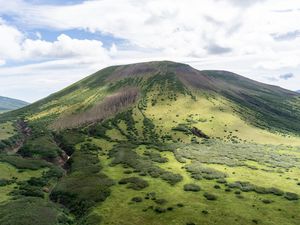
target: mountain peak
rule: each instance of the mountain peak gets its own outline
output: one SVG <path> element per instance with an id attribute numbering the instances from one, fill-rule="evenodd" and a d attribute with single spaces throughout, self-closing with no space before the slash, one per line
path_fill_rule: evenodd
<path id="1" fill-rule="evenodd" d="M 33 119 L 46 119 L 50 123 L 60 118 L 71 120 L 71 116 L 76 115 L 73 120 L 90 115 L 88 110 L 92 108 L 111 101 L 110 96 L 120 96 L 119 100 L 129 98 L 132 105 L 132 99 L 137 100 L 134 96 L 139 96 L 148 101 L 156 102 L 162 99 L 177 99 L 178 96 L 185 95 L 193 97 L 199 94 L 213 96 L 217 98 L 223 98 L 235 105 L 237 111 L 241 117 L 256 126 L 263 126 L 269 129 L 282 130 L 294 132 L 300 132 L 300 127 L 299 122 L 300 115 L 287 109 L 287 105 L 294 104 L 293 102 L 298 101 L 298 94 L 294 92 L 274 86 L 261 83 L 228 71 L 216 70 L 198 70 L 186 64 L 169 61 L 153 61 L 139 63 L 107 67 L 56 93 L 23 109 L 15 112 L 24 115 L 35 115 Z M 134 95 L 127 95 L 127 90 L 133 90 Z M 95 113 L 99 109 L 93 109 Z M 120 104 L 127 108 L 127 105 Z M 113 102 L 118 102 L 115 98 Z"/>

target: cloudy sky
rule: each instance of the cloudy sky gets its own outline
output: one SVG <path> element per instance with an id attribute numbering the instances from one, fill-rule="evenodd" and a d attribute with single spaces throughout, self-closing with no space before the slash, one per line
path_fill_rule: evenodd
<path id="1" fill-rule="evenodd" d="M 0 0 L 0 95 L 22 99 L 32 102 L 44 97 L 102 68 L 110 65 L 155 60 L 171 60 L 187 63 L 198 69 L 219 69 L 232 71 L 256 80 L 294 90 L 300 89 L 300 1 L 290 0 L 154 0 L 91 0 L 87 1 L 77 0 Z"/>

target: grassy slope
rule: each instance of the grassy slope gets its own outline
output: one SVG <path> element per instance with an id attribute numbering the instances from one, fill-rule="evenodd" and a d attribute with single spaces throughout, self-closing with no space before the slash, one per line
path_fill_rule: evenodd
<path id="1" fill-rule="evenodd" d="M 143 176 L 141 177 L 149 182 L 149 187 L 140 191 L 131 190 L 122 185 L 116 185 L 112 187 L 112 193 L 106 201 L 95 208 L 93 212 L 102 216 L 103 220 L 102 224 L 171 224 L 186 224 L 190 222 L 197 224 L 255 224 L 257 220 L 259 224 L 296 224 L 299 219 L 297 212 L 300 208 L 299 201 L 289 201 L 280 196 L 276 196 L 268 194 L 258 194 L 254 192 L 242 192 L 242 198 L 238 198 L 234 189 L 230 192 L 225 192 L 225 185 L 219 184 L 222 189 L 215 189 L 216 180 L 194 180 L 183 167 L 187 163 L 179 163 L 171 152 L 162 152 L 161 155 L 168 158 L 169 162 L 157 165 L 167 170 L 183 175 L 183 181 L 173 186 L 161 180 Z M 200 119 L 201 122 L 193 124 L 204 131 L 212 137 L 222 137 L 227 136 L 225 129 L 234 131 L 236 136 L 246 141 L 264 144 L 290 144 L 299 145 L 299 137 L 286 137 L 256 128 L 244 122 L 236 115 L 231 112 L 227 102 L 223 99 L 208 99 L 204 96 L 199 95 L 196 102 L 188 96 L 180 96 L 176 102 L 163 100 L 163 105 L 159 103 L 152 107 L 148 107 L 144 114 L 151 118 L 156 126 L 157 132 L 162 128 L 162 134 L 169 133 L 176 139 L 179 135 L 172 132 L 171 128 L 181 123 L 186 123 L 186 119 L 190 119 L 190 114 L 198 114 L 193 120 Z M 244 166 L 229 166 L 209 163 L 204 166 L 226 173 L 228 182 L 241 181 L 247 181 L 265 188 L 275 187 L 285 191 L 300 194 L 300 190 L 297 184 L 300 169 L 299 165 L 295 168 L 285 170 L 278 172 L 275 165 L 256 162 L 254 155 L 252 160 L 244 161 L 250 166 L 254 166 L 259 169 L 254 169 Z M 103 173 L 116 180 L 131 176 L 124 173 L 128 169 L 121 166 L 111 167 L 107 156 L 100 154 L 100 160 L 104 165 Z M 150 192 L 156 192 L 157 196 L 168 201 L 165 205 L 160 206 L 151 200 L 144 200 L 140 203 L 130 202 L 133 197 L 143 197 Z M 283 145 L 280 150 L 274 150 L 278 154 L 292 154 L 299 157 L 300 149 L 287 147 Z M 183 185 L 187 183 L 197 184 L 203 189 L 199 192 L 184 192 Z M 95 139 L 95 143 L 107 151 L 111 149 L 112 145 L 103 140 Z M 111 137 L 120 140 L 127 138 L 121 136 L 114 128 L 105 133 Z M 150 209 L 151 206 L 164 208 L 173 207 L 172 211 L 159 214 Z M 218 197 L 217 201 L 208 201 L 203 196 L 204 192 L 214 193 Z M 182 139 L 188 146 L 191 138 L 181 134 Z M 141 155 L 145 150 L 145 146 L 141 145 L 136 151 Z M 136 121 L 141 121 L 137 108 L 134 112 Z M 122 130 L 127 131 L 123 121 L 119 121 L 119 126 Z M 261 201 L 266 199 L 274 202 L 266 204 Z M 142 134 L 141 126 L 136 124 L 138 131 Z M 178 207 L 177 203 L 183 203 L 184 207 Z M 274 171 L 265 171 L 271 167 Z M 201 212 L 208 210 L 208 214 Z M 231 124 L 238 125 L 232 128 Z M 220 112 L 219 107 L 224 108 Z"/>
<path id="2" fill-rule="evenodd" d="M 17 177 L 17 181 L 24 181 L 28 180 L 32 177 L 40 177 L 43 171 L 45 171 L 45 169 L 36 170 L 32 170 L 18 171 L 17 168 L 16 168 L 9 164 L 8 163 L 0 162 L 0 169 L 1 173 L 0 175 L 0 179 L 7 179 L 9 180 L 15 177 L 16 179 Z M 10 199 L 12 197 L 8 194 L 12 191 L 19 185 L 15 184 L 12 184 L 6 186 L 0 187 L 0 204 Z"/>
<path id="3" fill-rule="evenodd" d="M 237 198 L 233 191 L 228 193 L 224 191 L 225 185 L 220 185 L 222 189 L 215 189 L 216 181 L 202 180 L 198 181 L 191 178 L 189 174 L 182 168 L 185 164 L 179 163 L 171 152 L 164 152 L 160 154 L 168 158 L 169 162 L 158 165 L 163 168 L 180 174 L 185 178 L 174 187 L 161 180 L 143 176 L 151 185 L 142 191 L 131 190 L 121 185 L 117 185 L 112 188 L 112 195 L 103 203 L 93 211 L 103 216 L 103 224 L 154 224 L 179 224 L 184 224 L 191 222 L 198 224 L 252 224 L 257 220 L 261 224 L 296 224 L 299 219 L 297 212 L 300 207 L 299 202 L 288 201 L 280 197 L 272 195 L 262 195 L 252 192 L 242 193 L 243 199 Z M 221 112 L 215 108 L 221 104 L 217 99 L 210 101 L 200 95 L 197 102 L 188 101 L 184 104 L 184 97 L 180 98 L 175 102 L 165 102 L 152 107 L 148 107 L 145 113 L 151 118 L 159 129 L 163 125 L 163 133 L 172 133 L 171 128 L 177 124 L 186 122 L 189 114 L 198 114 L 202 115 L 201 119 L 210 119 L 213 114 L 215 122 L 194 124 L 212 136 L 225 136 L 223 124 L 228 124 L 229 129 L 231 124 L 239 123 L 239 131 L 234 133 L 244 140 L 264 143 L 294 143 L 299 145 L 299 139 L 294 137 L 290 139 L 251 126 L 240 120 L 237 115 L 232 115 L 229 111 Z M 207 166 L 225 172 L 229 176 L 226 180 L 230 182 L 242 180 L 251 182 L 264 187 L 275 187 L 300 194 L 299 186 L 295 180 L 299 175 L 299 167 L 283 173 L 255 170 L 245 167 L 236 166 L 230 167 L 222 165 L 207 164 Z M 158 206 L 152 200 L 144 200 L 140 203 L 132 203 L 131 199 L 136 196 L 143 197 L 150 192 L 156 192 L 159 198 L 164 198 L 169 202 L 161 207 L 173 207 L 174 211 L 158 214 L 150 209 L 143 211 L 150 206 Z M 129 175 L 123 174 L 126 169 L 121 166 L 109 166 L 110 161 L 104 156 L 100 156 L 101 162 L 105 163 L 103 172 L 113 179 L 118 180 Z M 199 184 L 203 190 L 196 193 L 183 192 L 183 185 L 187 183 Z M 219 196 L 217 201 L 208 201 L 202 196 L 205 191 Z M 104 149 L 109 150 L 111 146 L 103 145 L 101 140 L 95 142 Z M 274 201 L 271 205 L 263 203 L 262 198 Z M 290 150 L 283 146 L 281 151 L 289 154 Z M 106 133 L 112 137 L 116 137 L 113 130 Z M 141 145 L 137 152 L 142 153 L 145 148 Z M 185 206 L 181 208 L 175 205 L 182 202 Z M 256 163 L 257 167 L 266 167 L 266 165 Z M 263 133 L 264 137 L 257 137 L 257 133 Z M 191 137 L 182 138 L 188 143 Z M 124 124 L 120 121 L 120 125 L 124 131 Z M 202 212 L 204 210 L 209 211 L 207 215 Z M 300 153 L 298 148 L 294 153 Z M 222 104 L 223 108 L 229 104 Z M 250 165 L 256 162 L 250 161 Z M 174 137 L 178 136 L 173 132 Z M 217 132 L 209 131 L 213 129 Z M 204 106 L 200 109 L 199 105 Z"/>
<path id="4" fill-rule="evenodd" d="M 142 88 L 140 102 L 126 114 L 112 118 L 105 129 L 99 123 L 75 131 L 76 137 L 68 147 L 73 146 L 75 153 L 69 162 L 70 170 L 68 175 L 58 183 L 57 187 L 69 193 L 76 194 L 79 186 L 80 195 L 83 199 L 94 200 L 99 193 L 95 180 L 104 175 L 116 182 L 109 188 L 111 192 L 105 201 L 88 202 L 92 205 L 83 215 L 89 215 L 90 221 L 82 224 L 184 224 L 192 223 L 199 224 L 275 224 L 294 225 L 300 220 L 298 212 L 300 208 L 299 201 L 289 201 L 282 196 L 252 192 L 242 192 L 241 197 L 233 192 L 239 190 L 231 188 L 231 192 L 225 192 L 225 184 L 218 184 L 217 179 L 194 179 L 184 167 L 194 163 L 225 174 L 227 182 L 246 181 L 264 188 L 276 187 L 285 192 L 292 192 L 300 195 L 298 180 L 300 168 L 299 162 L 300 152 L 299 124 L 282 124 L 287 113 L 292 123 L 299 118 L 297 95 L 292 95 L 287 91 L 250 82 L 245 84 L 245 79 L 240 81 L 247 96 L 259 98 L 258 93 L 263 97 L 258 106 L 249 105 L 247 99 L 236 97 L 237 90 L 232 88 L 232 80 L 229 86 L 222 86 L 228 77 L 213 71 L 210 75 L 204 71 L 200 81 L 207 78 L 207 83 L 199 90 L 191 89 L 187 81 L 187 87 L 183 85 L 174 73 L 177 69 L 185 73 L 191 70 L 180 64 L 156 63 L 111 67 L 97 73 L 47 98 L 25 108 L 0 116 L 0 121 L 14 119 L 18 116 L 25 116 L 32 128 L 37 129 L 34 133 L 33 142 L 42 136 L 52 140 L 52 145 L 56 145 L 52 134 L 44 128 L 62 114 L 70 114 L 82 112 L 96 104 L 110 94 L 125 86 L 138 86 Z M 114 166 L 110 165 L 114 158 L 110 151 L 121 143 L 129 145 L 119 150 L 124 160 L 131 151 L 141 157 L 132 166 L 142 161 L 145 165 L 151 163 L 162 170 L 180 174 L 184 179 L 172 186 L 161 178 L 155 178 L 149 175 L 141 174 L 135 169 L 120 163 Z M 126 185 L 117 184 L 120 179 L 132 176 L 137 176 L 147 181 L 149 186 L 139 191 L 126 188 Z M 209 147 L 201 138 L 172 129 L 182 125 L 189 128 L 195 127 L 207 134 L 212 140 Z M 143 197 L 150 192 L 155 192 L 158 198 L 166 199 L 167 203 L 160 205 L 151 200 L 144 200 L 140 203 L 134 203 L 130 200 L 134 197 Z M 156 163 L 144 155 L 145 148 L 169 160 L 164 163 Z M 96 150 L 81 150 L 81 144 L 90 142 L 101 148 L 96 151 L 100 162 L 93 158 Z M 283 110 L 278 113 L 273 111 L 273 106 L 258 110 L 263 105 L 280 100 L 282 94 L 289 101 L 283 100 L 274 107 Z M 199 184 L 202 190 L 198 192 L 185 192 L 182 187 L 188 183 Z M 8 194 L 14 187 L 14 185 L 1 187 L 3 200 L 8 200 Z M 0 136 L 0 140 L 8 138 L 7 133 L 11 128 L 8 123 L 1 123 L 5 128 Z M 217 201 L 209 201 L 202 195 L 206 192 L 217 195 Z M 151 207 L 165 209 L 172 206 L 173 210 L 161 213 L 155 212 Z M 158 149 L 163 150 L 166 146 L 169 151 L 160 152 L 151 145 L 159 145 Z M 30 170 L 25 169 L 25 175 L 34 176 Z M 21 176 L 17 170 L 8 176 Z M 263 203 L 263 198 L 273 202 L 269 204 Z M 47 203 L 49 194 L 46 194 L 43 205 Z M 269 98 L 272 91 L 276 93 L 274 98 Z M 220 92 L 220 87 L 231 92 Z M 263 93 L 264 87 L 268 87 L 268 93 Z M 101 128 L 95 128 L 96 132 L 91 132 L 98 124 Z M 179 156 L 186 162 L 178 162 Z M 287 112 L 283 106 L 292 108 Z M 216 184 L 220 185 L 221 189 L 214 188 Z M 182 203 L 185 207 L 179 207 L 177 203 Z M 200 142 L 192 145 L 191 140 Z M 216 83 L 216 86 L 210 86 L 211 82 Z M 41 157 L 36 152 L 34 157 Z M 65 204 L 72 210 L 72 205 Z M 51 181 L 52 188 L 55 181 Z M 162 77 L 156 74 L 163 73 Z M 84 221 L 85 217 L 78 219 Z M 93 180 L 87 180 L 90 176 Z"/>
<path id="5" fill-rule="evenodd" d="M 15 133 L 15 129 L 12 123 L 11 122 L 8 122 L 0 124 L 0 141 L 3 140 L 8 139 L 8 138 L 13 136 Z"/>

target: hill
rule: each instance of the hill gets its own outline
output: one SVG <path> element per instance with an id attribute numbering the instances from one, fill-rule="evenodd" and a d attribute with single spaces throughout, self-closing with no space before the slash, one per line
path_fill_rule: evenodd
<path id="1" fill-rule="evenodd" d="M 27 225 L 43 216 L 43 221 L 36 224 L 126 224 L 130 225 L 141 224 L 219 224 L 297 224 L 300 219 L 299 215 L 300 131 L 300 95 L 295 92 L 257 82 L 227 71 L 199 71 L 185 64 L 163 61 L 108 67 L 42 100 L 18 110 L 0 115 L 0 150 L 0 163 L 3 173 L 0 188 L 0 223 Z M 28 200 L 32 207 L 26 207 Z"/>
<path id="2" fill-rule="evenodd" d="M 6 97 L 4 97 L 0 96 L 0 112 L 3 112 L 17 109 L 25 106 L 29 104 L 29 103 L 19 100 Z"/>

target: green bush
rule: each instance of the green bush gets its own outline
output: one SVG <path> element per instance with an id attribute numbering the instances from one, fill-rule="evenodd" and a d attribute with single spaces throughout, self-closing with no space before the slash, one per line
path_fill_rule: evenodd
<path id="1" fill-rule="evenodd" d="M 65 130 L 55 135 L 55 139 L 61 149 L 62 148 L 67 154 L 68 155 L 72 155 L 75 150 L 75 146 L 79 143 L 84 141 L 84 136 L 81 132 L 74 130 Z"/>
<path id="2" fill-rule="evenodd" d="M 62 152 L 60 148 L 58 147 L 54 141 L 52 136 L 50 135 L 43 135 L 36 137 L 32 137 L 20 148 L 19 152 L 22 156 L 27 157 L 36 157 L 51 161 L 55 159 L 56 157 L 60 156 Z"/>
<path id="3" fill-rule="evenodd" d="M 0 187 L 4 186 L 9 185 L 15 182 L 14 180 L 2 179 L 0 179 Z"/>
<path id="4" fill-rule="evenodd" d="M 144 200 L 140 197 L 134 197 L 130 200 L 133 202 L 141 202 Z"/>
<path id="5" fill-rule="evenodd" d="M 186 191 L 199 192 L 201 190 L 200 186 L 199 186 L 195 184 L 185 184 L 184 187 L 184 191 Z"/>
<path id="6" fill-rule="evenodd" d="M 299 198 L 299 197 L 296 193 L 286 192 L 284 196 L 285 198 L 291 201 L 294 200 L 298 200 Z"/>
<path id="7" fill-rule="evenodd" d="M 1 154 L 0 152 L 0 161 L 8 163 L 19 169 L 26 169 L 37 170 L 42 168 L 49 167 L 51 164 L 45 161 L 36 159 L 31 159 L 23 158 L 19 156 L 15 155 L 7 155 L 3 153 Z"/>
<path id="8" fill-rule="evenodd" d="M 44 200 L 40 198 L 29 197 L 26 197 L 15 200 L 13 200 L 3 204 L 0 204 L 0 225 L 33 225 L 31 224 L 39 225 L 57 225 L 57 221 L 61 220 L 62 217 L 70 219 L 61 221 L 60 225 L 69 225 L 73 224 L 71 219 L 55 204 Z"/>
<path id="9" fill-rule="evenodd" d="M 97 203 L 103 201 L 110 195 L 110 191 L 109 187 L 115 183 L 110 179 L 102 174 L 77 174 L 75 173 L 63 178 L 55 187 L 51 193 L 50 198 L 54 201 L 62 204 L 68 207 L 72 212 L 78 216 L 84 215 L 86 211 Z"/>
<path id="10" fill-rule="evenodd" d="M 156 204 L 163 205 L 167 203 L 167 200 L 163 199 L 155 199 L 154 201 Z"/>
<path id="11" fill-rule="evenodd" d="M 205 192 L 203 196 L 208 200 L 212 201 L 217 200 L 217 196 L 216 195 Z"/>
<path id="12" fill-rule="evenodd" d="M 127 187 L 135 190 L 141 190 L 149 186 L 148 182 L 138 177 L 131 177 L 127 178 L 124 178 L 122 179 L 117 183 L 122 184 L 128 184 Z"/>

